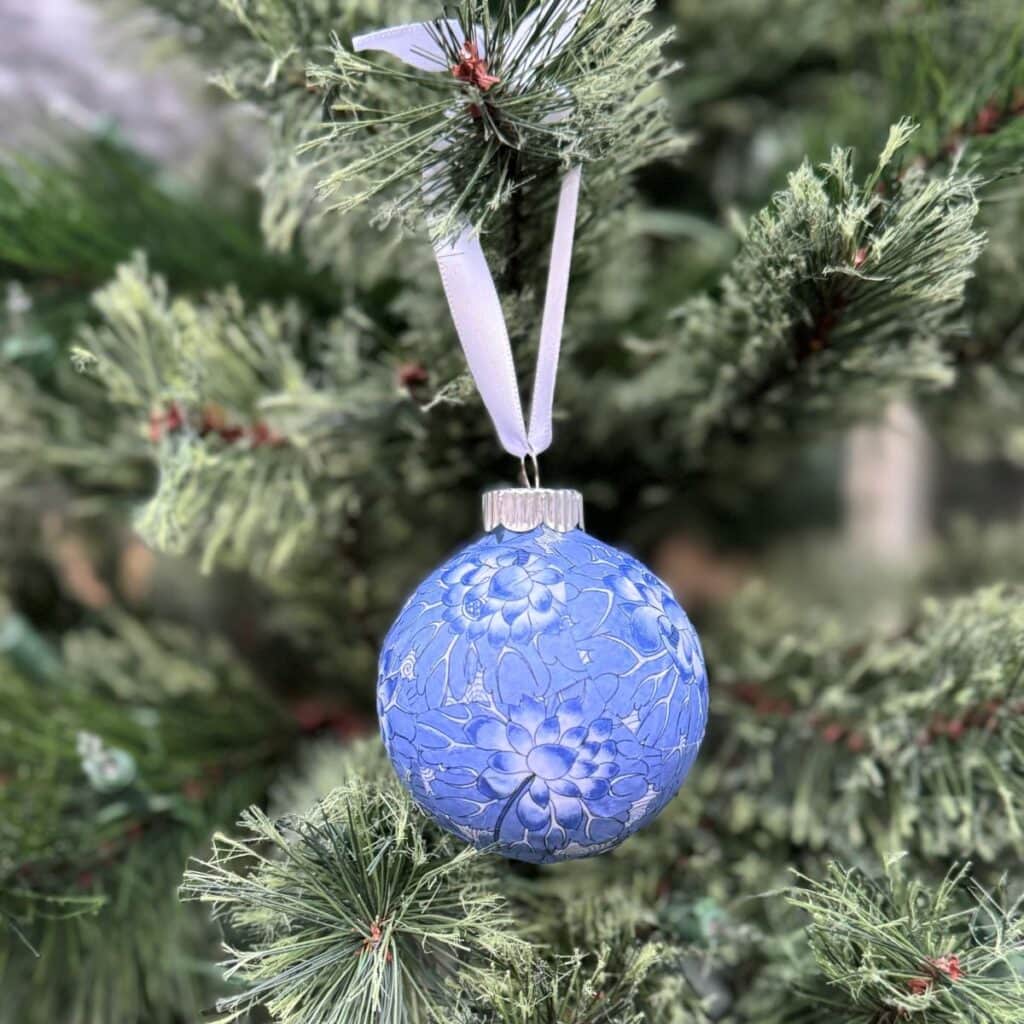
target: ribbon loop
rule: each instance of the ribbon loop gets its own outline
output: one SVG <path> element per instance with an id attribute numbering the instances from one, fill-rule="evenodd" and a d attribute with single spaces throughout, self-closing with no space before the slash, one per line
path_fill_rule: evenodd
<path id="1" fill-rule="evenodd" d="M 581 177 L 581 169 L 575 165 L 565 175 L 560 188 L 528 430 L 524 416 L 512 349 L 498 293 L 478 235 L 466 220 L 454 241 L 436 240 L 434 250 L 451 314 L 474 381 L 504 449 L 521 460 L 534 459 L 552 445 L 553 405 L 567 300 Z M 486 70 L 486 38 L 479 26 L 469 40 L 456 18 L 399 26 L 354 38 L 355 50 L 383 50 L 421 70 L 452 72 L 441 38 L 462 39 Z M 523 84 L 531 81 L 537 69 L 565 48 L 590 0 L 545 0 L 518 26 L 506 55 Z M 436 177 L 444 171 L 441 160 L 424 174 L 423 191 L 428 198 L 437 191 Z M 551 120 L 561 120 L 569 110 L 552 115 Z"/>
<path id="2" fill-rule="evenodd" d="M 548 450 L 552 442 L 554 397 L 568 294 L 572 255 L 581 179 L 581 170 L 578 166 L 570 169 L 562 183 L 556 217 L 540 342 L 531 407 L 531 417 L 528 437 L 533 455 Z"/>
<path id="3" fill-rule="evenodd" d="M 551 446 L 553 433 L 553 406 L 570 274 L 575 222 L 581 181 L 580 168 L 573 167 L 563 180 L 559 199 L 535 375 L 529 429 L 524 418 L 511 344 L 495 283 L 477 234 L 468 226 L 453 243 L 438 242 L 434 249 L 448 303 L 469 368 L 504 449 L 518 458 L 539 455 Z"/>

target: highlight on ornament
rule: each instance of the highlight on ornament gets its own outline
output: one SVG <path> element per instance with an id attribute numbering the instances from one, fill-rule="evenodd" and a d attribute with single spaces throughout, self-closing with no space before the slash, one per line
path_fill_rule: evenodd
<path id="1" fill-rule="evenodd" d="M 384 642 L 380 663 L 378 707 L 384 742 L 399 777 L 419 805 L 436 821 L 474 846 L 523 861 L 550 862 L 591 856 L 612 849 L 655 817 L 677 792 L 695 760 L 708 717 L 707 677 L 699 641 L 686 615 L 665 584 L 636 559 L 593 538 L 582 529 L 582 501 L 578 493 L 525 489 L 501 492 L 504 508 L 485 498 L 494 527 L 431 574 L 410 597 Z"/>

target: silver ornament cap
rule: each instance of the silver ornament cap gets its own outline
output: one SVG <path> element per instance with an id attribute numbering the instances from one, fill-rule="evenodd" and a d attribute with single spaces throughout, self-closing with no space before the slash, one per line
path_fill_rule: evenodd
<path id="1" fill-rule="evenodd" d="M 524 533 L 531 531 L 542 525 L 561 533 L 568 533 L 576 529 L 584 529 L 584 510 L 582 494 L 574 490 L 557 490 L 537 488 L 517 488 L 490 491 L 483 495 L 483 518 L 485 531 L 489 533 L 500 526 L 513 532 Z"/>

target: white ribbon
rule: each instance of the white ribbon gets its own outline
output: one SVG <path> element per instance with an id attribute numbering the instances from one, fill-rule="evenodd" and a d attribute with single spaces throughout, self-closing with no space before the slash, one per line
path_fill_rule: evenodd
<path id="1" fill-rule="evenodd" d="M 551 446 L 553 404 L 566 306 L 581 175 L 580 167 L 572 167 L 563 178 L 558 205 L 528 430 L 520 397 L 512 349 L 498 293 L 477 233 L 466 220 L 455 241 L 435 241 L 434 250 L 453 320 L 472 375 L 504 448 L 518 458 L 535 457 Z M 528 86 L 539 68 L 565 48 L 590 0 L 545 0 L 520 22 L 503 54 L 510 85 Z M 467 37 L 456 18 L 393 27 L 354 38 L 355 51 L 382 50 L 421 70 L 451 73 L 450 59 L 440 41 L 444 38 L 466 41 Z M 477 26 L 474 39 L 480 58 L 487 59 L 484 32 Z M 423 188 L 429 189 L 429 171 Z"/>

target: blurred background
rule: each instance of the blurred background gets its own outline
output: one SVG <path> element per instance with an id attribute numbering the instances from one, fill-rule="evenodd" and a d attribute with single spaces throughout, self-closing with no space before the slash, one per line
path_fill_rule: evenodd
<path id="1" fill-rule="evenodd" d="M 48 0 L 43 4 L 0 0 L 3 23 L 0 121 L 6 149 L 23 148 L 26 153 L 59 149 L 83 134 L 115 137 L 158 162 L 179 186 L 229 190 L 257 176 L 270 148 L 266 125 L 242 105 L 225 103 L 222 94 L 208 84 L 209 68 L 187 53 L 187 39 L 170 39 L 154 13 L 125 5 L 95 5 L 83 0 Z M 880 416 L 881 426 L 852 432 L 821 459 L 833 465 L 821 495 L 851 541 L 884 558 L 905 562 L 921 552 L 935 521 L 937 454 L 912 407 L 898 403 Z M 781 127 L 772 123 L 748 141 L 756 161 L 739 182 L 739 154 L 720 152 L 714 182 L 700 182 L 700 193 L 713 189 L 726 210 L 738 191 L 748 205 L 766 198 L 803 151 L 804 137 L 771 138 Z M 657 200 L 671 206 L 675 178 L 663 188 L 655 176 L 648 185 Z M 1012 503 L 1014 492 L 1007 466 L 993 471 L 1005 483 L 1005 498 Z M 816 140 L 820 157 L 840 138 Z M 17 310 L 19 289 L 9 286 L 8 308 Z M 828 19 L 808 3 L 807 20 Z M 820 117 L 825 120 L 827 96 L 819 93 Z M 221 167 L 230 167 L 228 182 L 217 182 Z M 686 237 L 687 225 L 672 225 Z M 727 238 L 717 242 L 731 250 Z M 959 487 L 959 500 L 969 499 Z"/>
<path id="2" fill-rule="evenodd" d="M 679 168 L 642 171 L 639 188 L 647 208 L 630 230 L 641 233 L 667 267 L 650 283 L 643 302 L 662 310 L 701 285 L 711 284 L 740 244 L 739 219 L 766 201 L 802 156 L 822 160 L 834 144 L 876 148 L 886 121 L 878 113 L 879 90 L 893 114 L 915 89 L 913 69 L 896 65 L 907 39 L 890 34 L 890 55 L 876 49 L 879 37 L 901 29 L 914 4 L 867 4 L 858 12 L 795 1 L 775 14 L 738 1 L 711 30 L 706 15 L 679 2 L 661 5 L 665 22 L 675 18 L 680 33 L 674 48 L 688 69 L 674 78 L 677 127 L 701 142 Z M 748 577 L 767 540 L 818 534 L 826 546 L 850 548 L 874 566 L 905 575 L 921 565 L 936 537 L 979 514 L 1015 517 L 1022 499 L 1016 423 L 939 434 L 913 403 L 880 395 L 869 424 L 816 438 L 757 483 L 759 497 L 697 494 L 698 509 L 674 506 L 674 515 L 656 515 L 656 524 L 617 524 L 643 547 L 656 547 L 660 568 L 692 603 L 728 596 Z M 42 4 L 0 0 L 4 29 L 0 44 L 0 122 L 6 151 L 53 157 L 92 138 L 127 148 L 154 164 L 162 189 L 210 196 L 234 211 L 255 200 L 250 190 L 274 152 L 273 129 L 254 105 L 230 102 L 211 82 L 211 66 L 188 44 L 201 27 L 169 26 L 159 5 L 52 0 Z M 757 58 L 719 72 L 714 66 L 720 55 L 743 49 L 752 15 L 758 28 Z M 16 326 L 32 308 L 32 297 L 15 278 L 6 285 L 8 318 Z M 60 339 L 15 334 L 6 344 L 54 348 Z M 991 17 L 997 5 L 975 5 L 979 22 Z M 991 257 L 1005 263 L 1019 254 L 998 251 Z M 141 564 L 150 559 L 133 545 L 131 557 Z M 1000 399 L 1015 406 L 1014 396 L 1002 392 Z"/>
<path id="3" fill-rule="evenodd" d="M 180 910 L 173 895 L 185 857 L 253 801 L 292 811 L 328 789 L 339 768 L 318 751 L 372 732 L 378 643 L 412 585 L 478 529 L 479 491 L 514 478 L 471 391 L 424 241 L 370 224 L 372 209 L 338 218 L 313 196 L 336 156 L 301 149 L 329 118 L 305 65 L 330 62 L 330 36 L 436 13 L 426 2 L 205 3 L 201 0 L 0 0 L 0 644 L 5 682 L 0 789 L 20 827 L 0 832 L 0 912 L 11 924 L 0 1023 L 181 1021 L 218 991 L 207 921 Z M 1024 569 L 1024 192 L 1024 81 L 1019 4 L 895 0 L 662 0 L 654 23 L 677 32 L 667 52 L 684 67 L 652 87 L 680 144 L 671 160 L 620 153 L 598 174 L 584 214 L 556 426 L 544 480 L 585 491 L 590 533 L 636 552 L 671 585 L 705 637 L 714 693 L 722 693 L 702 775 L 671 834 L 715 833 L 689 852 L 719 909 L 829 855 L 879 852 L 862 821 L 810 838 L 779 808 L 834 805 L 843 785 L 810 796 L 778 773 L 734 770 L 745 741 L 757 750 L 827 734 L 820 708 L 850 710 L 852 662 L 866 649 L 925 670 L 887 645 L 918 635 L 920 602 L 1018 582 Z M 994 838 L 952 828 L 920 854 L 928 878 L 950 857 L 978 858 L 994 874 L 1011 856 Z M 804 733 L 763 722 L 752 684 L 810 711 Z M 518 279 L 508 310 L 519 348 L 529 353 L 536 285 Z M 703 986 L 742 1020 L 762 1019 L 738 1009 L 748 974 L 727 970 Z M 871 175 L 891 129 L 904 116 L 920 126 L 886 171 Z M 900 207 L 902 183 L 918 174 L 942 187 Z M 724 810 L 716 833 L 712 795 L 720 786 L 748 796 Z M 893 668 L 890 693 L 861 695 L 865 708 L 892 709 L 901 672 Z M 882 217 L 842 215 L 875 195 L 895 205 Z M 189 968 L 123 971 L 123 965 L 184 956 Z M 822 170 L 836 147 L 850 147 L 850 177 Z M 841 757 L 870 759 L 844 726 Z M 646 862 L 691 871 L 651 846 Z M 757 786 L 775 787 L 759 818 Z M 524 251 L 549 229 L 515 240 Z M 855 278 L 852 300 L 833 282 Z M 862 228 L 872 242 L 846 250 Z M 660 906 L 677 898 L 659 882 Z M 756 850 L 755 869 L 736 850 Z"/>

